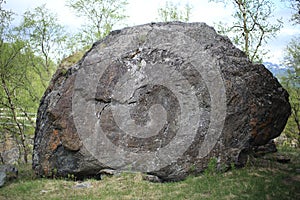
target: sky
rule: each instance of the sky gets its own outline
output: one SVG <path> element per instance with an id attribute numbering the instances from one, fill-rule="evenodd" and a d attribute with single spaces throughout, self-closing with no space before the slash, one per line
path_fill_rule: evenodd
<path id="1" fill-rule="evenodd" d="M 32 9 L 43 4 L 54 13 L 56 13 L 60 24 L 64 25 L 70 31 L 79 28 L 84 22 L 73 13 L 69 8 L 65 6 L 65 0 L 7 0 L 7 2 L 4 6 L 4 8 L 9 9 L 18 14 L 19 18 L 17 16 L 16 20 L 18 20 L 26 10 Z M 292 12 L 282 0 L 272 0 L 275 4 L 275 10 L 274 14 L 277 18 L 281 18 L 284 22 L 284 26 L 275 39 L 270 40 L 266 48 L 270 52 L 264 60 L 279 64 L 282 63 L 284 55 L 284 50 L 289 41 L 296 35 L 300 36 L 300 26 L 293 26 L 289 21 Z M 185 5 L 187 3 L 192 7 L 190 21 L 193 22 L 204 22 L 211 26 L 220 21 L 224 22 L 228 22 L 232 21 L 232 6 L 225 6 L 221 3 L 208 2 L 208 0 L 168 0 L 170 2 L 181 5 Z M 167 0 L 129 0 L 126 9 L 126 15 L 129 16 L 128 20 L 125 22 L 127 26 L 137 25 L 157 21 L 158 15 L 158 8 L 164 7 Z M 114 27 L 118 29 L 124 27 Z"/>

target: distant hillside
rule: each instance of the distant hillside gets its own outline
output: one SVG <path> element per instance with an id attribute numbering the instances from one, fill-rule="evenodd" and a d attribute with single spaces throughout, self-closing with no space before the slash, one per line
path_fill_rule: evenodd
<path id="1" fill-rule="evenodd" d="M 265 62 L 263 63 L 266 68 L 272 72 L 275 77 L 279 78 L 287 75 L 288 74 L 287 69 L 288 68 L 281 64 L 276 64 L 269 62 Z"/>

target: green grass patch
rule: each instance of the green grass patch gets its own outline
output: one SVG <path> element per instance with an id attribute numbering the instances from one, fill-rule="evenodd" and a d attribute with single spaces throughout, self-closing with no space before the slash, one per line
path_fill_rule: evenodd
<path id="1" fill-rule="evenodd" d="M 300 199 L 300 175 L 297 171 L 300 167 L 300 150 L 293 150 L 285 151 L 281 150 L 277 153 L 267 155 L 263 158 L 251 158 L 246 167 L 241 169 L 236 169 L 223 173 L 212 173 L 212 165 L 208 172 L 196 177 L 189 177 L 185 180 L 180 182 L 158 183 L 151 183 L 143 180 L 142 174 L 136 173 L 124 173 L 111 177 L 106 177 L 102 180 L 88 179 L 84 181 L 89 183 L 92 186 L 88 188 L 74 188 L 78 182 L 64 179 L 53 179 L 39 178 L 35 177 L 29 165 L 19 166 L 19 178 L 7 184 L 2 188 L 0 188 L 0 199 L 16 200 L 51 199 L 70 199 L 74 200 L 91 199 L 131 199 L 171 199 L 173 200 L 190 199 L 278 199 L 282 200 L 287 199 Z M 279 163 L 275 160 L 277 155 L 289 156 L 292 162 L 285 164 Z"/>

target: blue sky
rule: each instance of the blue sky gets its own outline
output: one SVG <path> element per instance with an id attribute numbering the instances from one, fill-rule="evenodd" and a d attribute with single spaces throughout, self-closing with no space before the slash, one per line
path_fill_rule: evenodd
<path id="1" fill-rule="evenodd" d="M 77 18 L 65 5 L 65 0 L 7 0 L 7 3 L 3 6 L 7 9 L 10 9 L 20 16 L 27 10 L 34 8 L 45 3 L 48 9 L 57 14 L 60 23 L 70 29 L 74 29 L 79 28 L 83 21 Z M 288 9 L 286 5 L 280 0 L 273 0 L 276 6 L 274 14 L 277 18 L 282 18 L 284 22 L 284 26 L 279 33 L 278 36 L 270 41 L 266 48 L 270 51 L 267 58 L 263 59 L 266 61 L 270 61 L 274 63 L 278 63 L 282 62 L 284 49 L 293 36 L 300 35 L 300 26 L 292 26 L 289 21 L 292 11 Z M 205 22 L 209 25 L 213 26 L 217 22 L 221 21 L 226 22 L 230 22 L 232 19 L 231 15 L 232 11 L 231 5 L 224 8 L 223 4 L 209 3 L 208 0 L 169 0 L 169 2 L 180 3 L 180 5 L 184 5 L 188 3 L 192 6 L 191 21 L 194 22 Z M 129 18 L 126 23 L 128 26 L 147 23 L 157 21 L 157 10 L 165 5 L 166 0 L 128 0 L 129 4 L 127 7 L 127 14 Z M 119 29 L 123 27 L 115 27 Z"/>

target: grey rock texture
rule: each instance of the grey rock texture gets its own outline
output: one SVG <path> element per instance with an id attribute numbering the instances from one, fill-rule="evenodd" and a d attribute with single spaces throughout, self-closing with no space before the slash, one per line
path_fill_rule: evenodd
<path id="1" fill-rule="evenodd" d="M 18 148 L 18 144 L 16 142 L 10 134 L 3 132 L 5 133 L 0 133 L 3 137 L 1 141 L 0 142 L 0 154 L 1 162 L 4 164 L 17 164 L 17 163 L 20 158 L 20 153 Z"/>
<path id="2" fill-rule="evenodd" d="M 272 74 L 263 65 L 250 63 L 244 53 L 235 47 L 228 38 L 218 35 L 214 29 L 203 23 L 153 23 L 115 31 L 101 41 L 96 42 L 80 61 L 66 71 L 58 69 L 40 103 L 35 135 L 33 159 L 33 168 L 39 176 L 66 176 L 72 173 L 79 178 L 99 176 L 100 171 L 105 169 L 133 171 L 140 171 L 157 177 L 163 181 L 181 180 L 190 174 L 197 174 L 203 171 L 211 158 L 216 157 L 219 165 L 244 164 L 247 153 L 254 147 L 266 144 L 270 140 L 280 135 L 290 114 L 290 107 L 287 93 Z"/>
<path id="3" fill-rule="evenodd" d="M 18 169 L 12 165 L 0 165 L 0 187 L 1 187 L 8 181 L 13 180 L 11 179 L 16 179 L 18 176 Z"/>
<path id="4" fill-rule="evenodd" d="M 2 187 L 5 183 L 6 177 L 6 173 L 2 171 L 0 171 L 0 187 Z"/>

